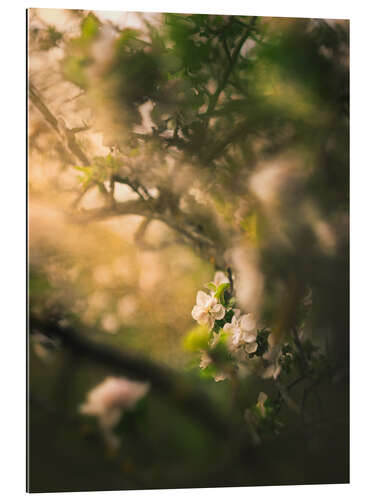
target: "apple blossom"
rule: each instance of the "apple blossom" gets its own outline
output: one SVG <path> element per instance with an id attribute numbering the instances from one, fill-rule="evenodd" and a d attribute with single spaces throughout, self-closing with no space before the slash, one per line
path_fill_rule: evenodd
<path id="1" fill-rule="evenodd" d="M 230 282 L 228 278 L 225 274 L 225 273 L 221 271 L 217 271 L 215 274 L 213 282 L 216 287 L 219 287 L 221 284 L 226 283 L 230 283 Z"/>
<path id="2" fill-rule="evenodd" d="M 243 344 L 245 349 L 248 354 L 254 353 L 257 349 L 257 344 L 256 340 L 257 336 L 256 331 L 256 322 L 252 314 L 248 314 L 240 316 L 238 315 L 240 314 L 239 310 L 234 310 L 234 314 L 232 318 L 231 323 L 226 323 L 223 328 L 224 332 L 231 334 L 231 341 L 234 348 L 238 347 Z"/>
<path id="3" fill-rule="evenodd" d="M 202 291 L 198 291 L 196 299 L 196 304 L 193 308 L 192 312 L 192 316 L 199 324 L 208 326 L 210 330 L 214 327 L 215 320 L 221 320 L 225 315 L 225 309 L 218 301 L 213 294 L 209 295 Z"/>

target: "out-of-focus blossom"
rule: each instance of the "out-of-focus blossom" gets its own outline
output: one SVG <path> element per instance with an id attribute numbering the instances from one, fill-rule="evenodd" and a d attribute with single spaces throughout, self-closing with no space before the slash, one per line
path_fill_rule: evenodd
<path id="1" fill-rule="evenodd" d="M 225 373 L 221 372 L 219 373 L 218 373 L 214 376 L 214 380 L 217 382 L 219 382 L 227 379 L 228 377 Z"/>
<path id="2" fill-rule="evenodd" d="M 265 392 L 260 392 L 258 397 L 258 401 L 256 407 L 259 409 L 262 416 L 263 417 L 264 417 L 266 413 L 266 408 L 265 410 L 264 404 L 268 398 L 267 394 L 263 393 Z"/>
<path id="3" fill-rule="evenodd" d="M 259 265 L 259 254 L 254 248 L 246 246 L 238 246 L 228 251 L 228 258 L 233 268 L 236 279 L 236 302 L 243 311 L 256 313 L 260 308 L 263 296 L 264 278 Z"/>
<path id="4" fill-rule="evenodd" d="M 220 339 L 221 335 L 221 331 L 217 332 L 213 332 L 212 338 L 210 339 L 209 344 L 211 348 L 214 348 L 218 343 Z"/>
<path id="5" fill-rule="evenodd" d="M 104 330 L 111 334 L 116 334 L 119 327 L 119 322 L 117 318 L 114 314 L 106 314 L 102 319 L 101 324 Z"/>
<path id="6" fill-rule="evenodd" d="M 209 295 L 202 291 L 198 291 L 196 300 L 196 304 L 192 311 L 192 316 L 199 324 L 208 326 L 210 330 L 214 327 L 215 320 L 219 320 L 223 318 L 225 314 L 225 309 L 218 301 L 213 295 Z"/>
<path id="7" fill-rule="evenodd" d="M 252 314 L 248 314 L 239 316 L 239 311 L 235 309 L 235 313 L 232 318 L 231 323 L 226 323 L 223 328 L 224 332 L 231 334 L 231 342 L 234 348 L 238 347 L 242 344 L 245 344 L 245 349 L 248 354 L 253 353 L 257 350 L 257 344 L 256 339 L 257 335 L 256 330 L 256 323 L 255 319 Z"/>
<path id="8" fill-rule="evenodd" d="M 212 359 L 208 352 L 203 350 L 201 352 L 201 358 L 199 366 L 202 370 L 206 368 L 210 365 L 212 364 Z M 217 382 L 222 381 L 228 378 L 228 376 L 223 372 L 219 372 L 214 376 L 214 380 Z"/>
<path id="9" fill-rule="evenodd" d="M 282 343 L 276 344 L 271 347 L 263 356 L 264 359 L 268 361 L 268 365 L 263 373 L 262 378 L 271 378 L 276 379 L 279 375 L 281 371 L 281 366 L 279 360 L 281 354 L 282 348 Z M 272 343 L 272 337 L 268 340 Z"/>
<path id="10" fill-rule="evenodd" d="M 219 271 L 215 273 L 215 274 L 213 282 L 216 287 L 218 287 L 222 284 L 224 283 L 228 283 L 229 284 L 230 282 L 228 278 L 223 271 Z"/>
<path id="11" fill-rule="evenodd" d="M 212 359 L 211 358 L 207 352 L 202 350 L 201 353 L 201 358 L 199 366 L 201 369 L 205 369 L 206 368 L 212 363 Z"/>
<path id="12" fill-rule="evenodd" d="M 41 359 L 46 362 L 53 362 L 53 351 L 60 345 L 57 341 L 46 336 L 39 332 L 33 334 L 31 338 L 35 354 Z"/>
<path id="13" fill-rule="evenodd" d="M 123 412 L 134 407 L 138 401 L 146 395 L 150 387 L 149 383 L 144 383 L 131 381 L 125 378 L 107 377 L 104 381 L 94 388 L 88 393 L 86 402 L 80 406 L 80 413 L 97 417 L 99 421 L 99 425 L 107 442 L 111 447 L 116 448 L 119 446 L 119 440 L 113 430 L 120 420 Z"/>

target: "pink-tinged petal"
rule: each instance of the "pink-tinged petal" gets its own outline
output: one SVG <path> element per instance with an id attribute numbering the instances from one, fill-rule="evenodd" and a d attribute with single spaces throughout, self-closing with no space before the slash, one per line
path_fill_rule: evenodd
<path id="1" fill-rule="evenodd" d="M 237 319 L 239 319 L 241 315 L 241 313 L 240 309 L 236 309 L 238 308 L 234 309 L 233 308 L 234 315 L 233 317 Z"/>
<path id="2" fill-rule="evenodd" d="M 221 304 L 217 304 L 211 309 L 211 313 L 214 318 L 219 320 L 223 318 L 225 315 L 225 309 Z"/>
<path id="3" fill-rule="evenodd" d="M 217 305 L 218 304 L 218 300 L 213 296 L 215 295 L 211 295 L 207 301 L 206 303 L 206 307 L 210 308 L 210 309 Z"/>
<path id="4" fill-rule="evenodd" d="M 252 343 L 256 341 L 257 336 L 253 333 L 247 332 L 243 332 L 243 340 L 247 343 Z"/>
<path id="5" fill-rule="evenodd" d="M 229 283 L 229 280 L 223 271 L 219 271 L 215 273 L 214 280 L 214 284 L 218 287 L 220 284 L 225 283 Z"/>
<path id="6" fill-rule="evenodd" d="M 245 351 L 249 354 L 255 353 L 258 347 L 258 344 L 255 342 L 250 342 L 252 343 L 247 343 L 245 347 Z"/>
<path id="7" fill-rule="evenodd" d="M 202 291 L 198 291 L 197 294 L 196 298 L 196 302 L 198 306 L 205 306 L 210 298 L 210 296 L 204 292 Z"/>
<path id="8" fill-rule="evenodd" d="M 199 306 L 195 305 L 192 310 L 192 316 L 197 322 L 201 316 L 206 313 L 205 312 L 204 309 L 203 309 Z"/>
<path id="9" fill-rule="evenodd" d="M 214 319 L 211 315 L 207 314 L 206 324 L 210 330 L 213 328 L 215 320 Z"/>
<path id="10" fill-rule="evenodd" d="M 234 329 L 232 335 L 232 343 L 237 346 L 239 344 L 241 336 L 241 331 L 238 329 Z"/>
<path id="11" fill-rule="evenodd" d="M 204 326 L 207 325 L 208 325 L 209 327 L 211 318 L 210 316 L 207 312 L 203 311 L 203 313 L 198 317 L 197 321 L 199 324 Z"/>
<path id="12" fill-rule="evenodd" d="M 202 351 L 200 363 L 200 368 L 203 369 L 207 368 L 212 362 L 211 358 L 206 351 Z"/>
<path id="13" fill-rule="evenodd" d="M 223 331 L 227 333 L 231 333 L 232 331 L 232 324 L 228 323 L 226 323 L 223 328 Z"/>
<path id="14" fill-rule="evenodd" d="M 252 314 L 246 314 L 241 317 L 240 322 L 241 329 L 248 331 L 249 331 L 253 330 L 256 326 L 256 322 Z"/>
<path id="15" fill-rule="evenodd" d="M 234 316 L 233 315 L 231 322 L 232 326 L 236 328 L 240 327 L 239 326 L 239 323 L 237 318 Z"/>

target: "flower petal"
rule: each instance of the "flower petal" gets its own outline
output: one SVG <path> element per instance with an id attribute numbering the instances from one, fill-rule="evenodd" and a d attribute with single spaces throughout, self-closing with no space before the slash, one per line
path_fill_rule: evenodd
<path id="1" fill-rule="evenodd" d="M 225 315 L 225 309 L 221 304 L 217 304 L 213 306 L 211 310 L 211 315 L 216 319 L 222 319 Z"/>
<path id="2" fill-rule="evenodd" d="M 210 330 L 213 328 L 215 320 L 214 319 L 211 315 L 207 314 L 207 318 L 205 323 L 203 324 L 206 324 Z"/>
<path id="3" fill-rule="evenodd" d="M 234 310 L 233 308 L 234 316 L 237 319 L 239 319 L 241 315 L 241 313 L 240 309 L 236 308 Z"/>
<path id="4" fill-rule="evenodd" d="M 240 323 L 241 329 L 248 331 L 249 331 L 253 330 L 256 326 L 256 322 L 252 314 L 245 314 L 247 315 L 243 315 L 240 319 Z"/>
<path id="5" fill-rule="evenodd" d="M 255 342 L 257 337 L 254 333 L 243 331 L 242 334 L 243 340 L 247 343 L 253 343 Z"/>
<path id="6" fill-rule="evenodd" d="M 210 296 L 204 292 L 202 291 L 198 291 L 197 294 L 196 298 L 196 302 L 198 306 L 205 306 L 210 298 Z"/>
<path id="7" fill-rule="evenodd" d="M 215 273 L 214 280 L 214 284 L 218 287 L 220 284 L 225 283 L 230 283 L 229 279 L 227 277 L 224 272 L 220 271 L 219 271 Z"/>
<path id="8" fill-rule="evenodd" d="M 237 318 L 234 316 L 233 315 L 231 322 L 232 326 L 236 328 L 240 327 L 239 326 L 239 323 Z"/>
<path id="9" fill-rule="evenodd" d="M 232 330 L 232 342 L 236 347 L 239 343 L 241 338 L 241 333 L 240 329 L 236 328 L 237 329 Z"/>
<path id="10" fill-rule="evenodd" d="M 211 318 L 209 314 L 207 312 L 203 311 L 202 314 L 199 315 L 197 319 L 197 322 L 201 325 L 206 325 L 210 327 L 208 328 L 212 328 L 212 326 L 210 326 L 211 322 Z"/>
<path id="11" fill-rule="evenodd" d="M 230 323 L 226 323 L 223 328 L 223 331 L 227 333 L 231 333 L 233 328 L 233 325 Z"/>
<path id="12" fill-rule="evenodd" d="M 206 351 L 202 351 L 201 353 L 200 368 L 203 369 L 204 369 L 212 363 L 211 357 L 209 355 Z"/>
<path id="13" fill-rule="evenodd" d="M 202 315 L 206 314 L 205 310 L 201 307 L 197 305 L 195 305 L 192 310 L 192 313 L 191 313 L 194 320 L 199 321 L 199 319 Z"/>
<path id="14" fill-rule="evenodd" d="M 249 342 L 251 343 L 247 343 L 245 347 L 245 351 L 249 354 L 251 354 L 257 351 L 258 345 L 256 342 Z"/>

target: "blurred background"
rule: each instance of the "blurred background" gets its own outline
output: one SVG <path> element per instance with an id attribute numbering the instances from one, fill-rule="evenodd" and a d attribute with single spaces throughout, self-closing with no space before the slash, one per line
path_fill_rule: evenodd
<path id="1" fill-rule="evenodd" d="M 337 20 L 107 12 L 77 10 L 29 9 L 28 14 L 28 66 L 29 88 L 28 133 L 29 243 L 29 487 L 32 492 L 348 482 L 349 478 L 349 254 L 349 22 Z M 255 447 L 243 418 L 244 411 L 256 402 L 259 392 L 277 393 L 276 383 L 249 374 L 235 385 L 229 380 L 216 382 L 199 368 L 200 354 L 189 336 L 195 325 L 191 315 L 197 291 L 213 278 L 215 271 L 231 268 L 238 305 L 268 327 L 277 340 L 284 341 L 298 321 L 299 305 L 309 289 L 312 300 L 311 313 L 304 327 L 304 336 L 319 347 L 331 369 L 314 373 L 293 391 L 315 423 L 284 408 L 280 433 L 266 437 Z M 121 445 L 115 449 L 108 446 L 97 418 L 79 413 L 91 391 L 111 375 L 149 383 L 148 395 L 122 413 L 114 428 Z"/>

